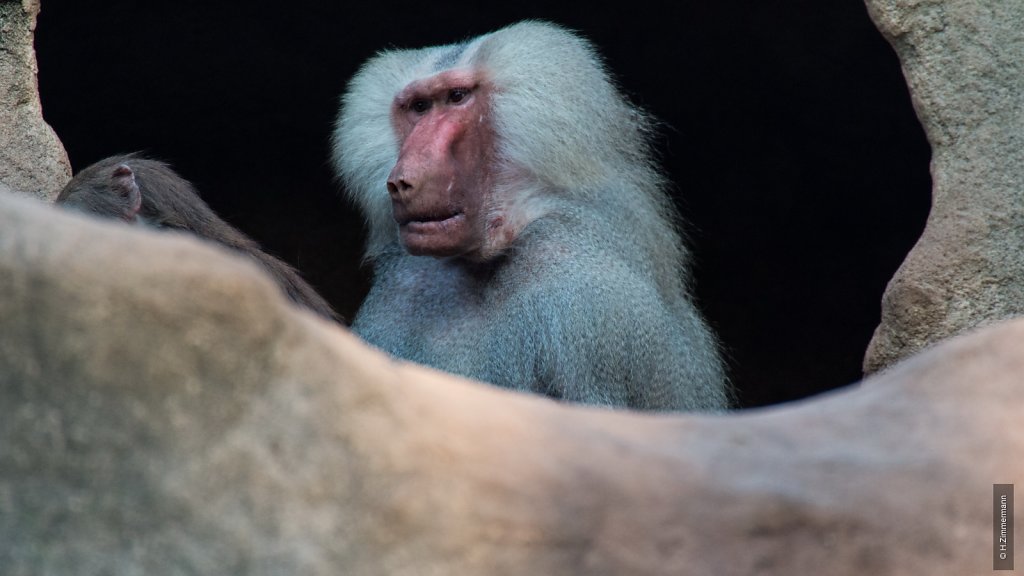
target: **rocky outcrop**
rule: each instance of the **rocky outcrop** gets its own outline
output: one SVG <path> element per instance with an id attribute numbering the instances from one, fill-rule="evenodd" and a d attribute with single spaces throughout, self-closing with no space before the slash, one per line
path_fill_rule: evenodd
<path id="1" fill-rule="evenodd" d="M 1024 481 L 1024 322 L 1011 323 L 946 344 L 855 388 L 784 407 L 726 416 L 648 416 L 573 407 L 493 388 L 384 358 L 339 327 L 291 306 L 255 265 L 192 238 L 88 219 L 8 195 L 0 198 L 0 553 L 5 575 L 180 574 L 420 575 L 657 574 L 962 574 L 980 572 L 991 558 L 991 484 Z"/>
<path id="2" fill-rule="evenodd" d="M 871 16 L 899 55 L 917 112 L 932 146 L 933 202 L 926 230 L 888 286 L 882 304 L 882 320 L 869 347 L 863 366 L 869 374 L 940 340 L 975 327 L 1024 313 L 1024 26 L 1024 3 L 995 0 L 960 2 L 936 0 L 866 0 Z"/>
<path id="3" fill-rule="evenodd" d="M 25 193 L 43 199 L 52 200 L 71 177 L 70 164 L 63 147 L 51 128 L 43 120 L 38 92 L 36 59 L 33 47 L 33 33 L 40 8 L 39 0 L 0 0 L 0 184 L 5 188 Z"/>

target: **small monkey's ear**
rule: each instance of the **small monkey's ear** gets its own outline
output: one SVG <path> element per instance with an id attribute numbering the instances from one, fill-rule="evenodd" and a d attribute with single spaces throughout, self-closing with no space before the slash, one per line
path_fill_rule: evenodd
<path id="1" fill-rule="evenodd" d="M 141 193 L 132 170 L 127 164 L 121 164 L 114 169 L 111 179 L 111 188 L 118 194 L 126 200 L 125 209 L 121 216 L 126 222 L 134 222 L 141 208 L 142 202 Z"/>

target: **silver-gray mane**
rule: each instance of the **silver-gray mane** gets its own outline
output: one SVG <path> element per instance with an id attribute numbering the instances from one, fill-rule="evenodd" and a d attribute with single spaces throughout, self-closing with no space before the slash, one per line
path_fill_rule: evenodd
<path id="1" fill-rule="evenodd" d="M 533 221 L 567 205 L 585 205 L 604 213 L 601 223 L 610 239 L 655 277 L 660 289 L 671 292 L 686 291 L 685 250 L 676 226 L 674 210 L 666 192 L 666 182 L 652 159 L 651 143 L 654 121 L 621 95 L 591 43 L 573 32 L 549 23 L 528 20 L 462 43 L 420 49 L 383 51 L 368 61 L 350 82 L 332 138 L 334 164 L 349 197 L 363 210 L 369 229 L 366 257 L 369 261 L 397 247 L 398 237 L 385 182 L 399 152 L 390 114 L 394 96 L 409 83 L 449 69 L 480 70 L 491 88 L 494 131 L 497 136 L 497 171 L 516 176 L 498 180 L 516 182 L 515 188 L 496 192 Z"/>

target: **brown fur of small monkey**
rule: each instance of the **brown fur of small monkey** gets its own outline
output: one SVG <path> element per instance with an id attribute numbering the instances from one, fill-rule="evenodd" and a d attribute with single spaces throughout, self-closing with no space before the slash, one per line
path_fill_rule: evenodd
<path id="1" fill-rule="evenodd" d="M 100 216 L 117 218 L 165 229 L 183 231 L 238 251 L 257 261 L 273 278 L 292 301 L 334 322 L 341 320 L 328 303 L 289 265 L 263 251 L 256 242 L 220 218 L 201 198 L 193 186 L 165 163 L 131 154 L 108 157 L 82 170 L 62 189 L 55 203 Z M 141 206 L 134 210 L 124 190 L 124 186 L 136 186 L 141 198 Z M 131 172 L 126 179 L 119 179 L 117 172 L 121 166 L 127 166 Z"/>
<path id="2" fill-rule="evenodd" d="M 506 387 L 588 404 L 654 410 L 722 410 L 729 406 L 730 394 L 716 340 L 690 298 L 687 253 L 677 226 L 678 217 L 651 153 L 652 120 L 621 96 L 589 41 L 554 24 L 528 21 L 462 43 L 421 49 L 385 51 L 369 61 L 352 80 L 345 94 L 333 139 L 334 160 L 349 197 L 363 210 L 369 226 L 366 259 L 374 264 L 374 283 L 352 326 L 361 337 L 395 356 Z"/>

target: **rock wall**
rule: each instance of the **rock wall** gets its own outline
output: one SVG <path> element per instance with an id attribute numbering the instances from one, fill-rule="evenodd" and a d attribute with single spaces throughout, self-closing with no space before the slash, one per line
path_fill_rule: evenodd
<path id="1" fill-rule="evenodd" d="M 63 147 L 50 127 L 43 121 L 38 91 L 36 62 L 33 46 L 33 33 L 40 8 L 39 0 L 0 0 L 0 184 L 4 188 L 21 192 L 46 200 L 52 200 L 71 176 L 71 167 Z"/>
<path id="2" fill-rule="evenodd" d="M 5 575 L 261 574 L 444 575 L 629 574 L 634 575 L 977 574 L 991 565 L 991 484 L 1024 482 L 1024 320 L 946 344 L 858 387 L 798 404 L 728 416 L 648 416 L 580 408 L 516 394 L 387 359 L 342 329 L 291 306 L 256 266 L 192 238 L 65 214 L 53 206 L 0 195 L 0 536 L 0 564 Z"/>
<path id="3" fill-rule="evenodd" d="M 925 231 L 889 285 L 882 301 L 882 320 L 866 353 L 864 372 L 874 372 L 933 343 L 975 327 L 1024 313 L 1024 25 L 1024 3 L 1014 1 L 866 0 L 870 14 L 899 55 L 917 112 L 932 146 L 933 205 Z"/>

